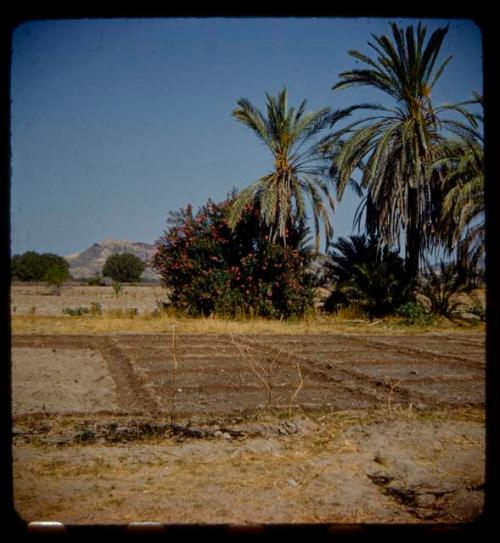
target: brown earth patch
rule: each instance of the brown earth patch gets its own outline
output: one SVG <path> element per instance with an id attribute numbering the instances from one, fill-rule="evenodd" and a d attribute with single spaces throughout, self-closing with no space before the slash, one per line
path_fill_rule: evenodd
<path id="1" fill-rule="evenodd" d="M 484 477 L 484 345 L 481 334 L 417 338 L 410 336 L 368 338 L 362 335 L 244 336 L 189 334 L 177 336 L 175 390 L 173 379 L 173 355 L 171 335 L 66 336 L 13 335 L 14 478 L 16 508 L 25 520 L 57 520 L 66 523 L 123 523 L 140 520 L 152 520 L 168 523 L 215 523 L 404 522 L 467 522 L 482 510 Z M 172 424 L 173 398 L 177 420 Z"/>

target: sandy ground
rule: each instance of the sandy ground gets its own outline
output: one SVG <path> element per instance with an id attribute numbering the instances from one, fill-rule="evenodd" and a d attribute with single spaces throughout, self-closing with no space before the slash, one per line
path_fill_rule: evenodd
<path id="1" fill-rule="evenodd" d="M 139 313 L 150 312 L 156 309 L 158 303 L 166 299 L 165 289 L 159 286 L 131 286 L 125 285 L 119 296 L 115 296 L 112 286 L 100 286 L 102 287 L 65 285 L 61 288 L 60 295 L 54 295 L 49 287 L 45 285 L 29 285 L 17 284 L 11 286 L 11 314 L 16 315 L 25 315 L 30 313 L 34 307 L 36 315 L 43 315 L 60 316 L 65 308 L 75 309 L 79 307 L 86 307 L 90 309 L 92 303 L 99 303 L 103 311 L 112 310 L 124 310 L 137 309 Z"/>
<path id="2" fill-rule="evenodd" d="M 15 449 L 15 499 L 18 511 L 25 520 L 57 520 L 67 524 L 90 523 L 123 523 L 135 521 L 156 521 L 173 524 L 214 523 L 248 524 L 263 523 L 359 523 L 465 522 L 478 517 L 483 505 L 484 465 L 484 424 L 470 413 L 467 420 L 453 420 L 451 415 L 409 419 L 385 414 L 344 413 L 339 416 L 296 416 L 284 422 L 267 418 L 268 422 L 242 423 L 213 432 L 210 438 L 165 437 L 128 442 L 61 445 L 21 445 Z M 242 433 L 237 437 L 230 436 L 237 428 Z"/>
<path id="3" fill-rule="evenodd" d="M 15 507 L 24 520 L 56 520 L 65 523 L 122 523 L 151 520 L 167 523 L 379 523 L 466 522 L 480 515 L 484 497 L 484 335 L 434 335 L 399 337 L 331 334 L 320 336 L 270 337 L 240 336 L 238 346 L 229 336 L 186 335 L 177 337 L 177 374 L 174 382 L 172 370 L 173 351 L 170 335 L 59 336 L 13 335 L 14 467 Z M 272 385 L 271 400 L 263 379 Z"/>
<path id="4" fill-rule="evenodd" d="M 105 361 L 99 351 L 88 349 L 43 348 L 35 349 L 22 347 L 12 349 L 12 368 L 13 378 L 12 405 L 14 413 L 47 412 L 65 413 L 74 412 L 86 412 L 91 413 L 104 410 L 111 411 L 117 409 L 117 396 L 114 382 L 110 375 Z"/>

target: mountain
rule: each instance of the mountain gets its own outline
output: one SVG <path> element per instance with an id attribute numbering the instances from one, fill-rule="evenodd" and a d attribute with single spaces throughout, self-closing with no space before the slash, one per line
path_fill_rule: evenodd
<path id="1" fill-rule="evenodd" d="M 82 252 L 70 255 L 64 257 L 69 264 L 70 268 L 70 274 L 75 278 L 87 278 L 94 277 L 97 273 L 101 273 L 105 262 L 108 257 L 113 254 L 128 252 L 133 254 L 142 260 L 147 263 L 154 254 L 156 250 L 154 245 L 142 242 L 134 242 L 122 240 L 107 239 L 93 245 Z M 147 280 L 158 279 L 160 278 L 151 267 L 147 266 L 141 277 Z"/>

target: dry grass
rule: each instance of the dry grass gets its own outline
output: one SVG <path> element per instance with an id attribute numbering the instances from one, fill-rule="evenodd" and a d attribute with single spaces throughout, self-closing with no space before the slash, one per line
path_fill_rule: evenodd
<path id="1" fill-rule="evenodd" d="M 125 312 L 121 313 L 113 311 L 97 315 L 72 316 L 28 315 L 12 315 L 12 334 L 91 334 L 132 333 L 144 334 L 151 333 L 170 333 L 174 324 L 177 333 L 184 334 L 194 333 L 213 334 L 291 334 L 360 333 L 373 335 L 380 334 L 418 334 L 427 332 L 456 333 L 484 333 L 484 324 L 468 325 L 454 324 L 444 319 L 435 324 L 426 326 L 402 325 L 396 318 L 389 318 L 373 322 L 366 320 L 345 320 L 337 316 L 315 316 L 302 319 L 283 321 L 274 321 L 258 318 L 243 320 L 233 320 L 218 318 L 206 318 L 182 317 L 167 315 L 154 316 L 147 314 L 131 316 Z"/>
<path id="2" fill-rule="evenodd" d="M 170 333 L 174 324 L 178 333 L 231 334 L 302 334 L 355 333 L 371 334 L 388 333 L 396 335 L 429 332 L 484 332 L 484 324 L 458 325 L 443 318 L 431 326 L 402 325 L 399 318 L 387 318 L 371 321 L 356 308 L 341 309 L 335 316 L 314 314 L 301 319 L 274 321 L 258 318 L 225 319 L 216 317 L 210 318 L 198 318 L 186 317 L 171 310 L 163 311 L 160 302 L 165 296 L 164 288 L 157 286 L 126 286 L 118 299 L 114 296 L 111 287 L 93 287 L 82 285 L 68 285 L 63 288 L 60 296 L 48 295 L 46 286 L 37 285 L 13 285 L 11 289 L 12 332 L 23 334 L 51 334 Z M 63 315 L 64 308 L 87 307 L 91 313 L 81 316 Z M 102 314 L 92 313 L 92 304 L 102 309 Z M 484 297 L 484 289 L 477 294 Z"/>

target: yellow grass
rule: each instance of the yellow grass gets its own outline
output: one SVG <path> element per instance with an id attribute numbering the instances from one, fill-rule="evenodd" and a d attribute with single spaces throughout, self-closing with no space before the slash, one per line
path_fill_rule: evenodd
<path id="1" fill-rule="evenodd" d="M 35 315 L 34 320 L 31 315 L 12 315 L 12 334 L 91 334 L 132 333 L 144 334 L 171 333 L 175 324 L 176 333 L 185 334 L 195 333 L 212 334 L 325 334 L 332 333 L 395 334 L 416 334 L 428 332 L 451 333 L 484 333 L 485 328 L 483 324 L 471 325 L 457 325 L 445 320 L 429 326 L 406 326 L 399 323 L 397 319 L 387 319 L 371 321 L 360 319 L 351 320 L 327 316 L 314 316 L 302 319 L 283 321 L 275 321 L 258 318 L 242 320 L 211 318 L 180 317 L 164 315 L 153 317 L 149 314 L 132 317 L 111 312 L 100 315 L 88 315 L 75 317 L 63 316 Z"/>
<path id="2" fill-rule="evenodd" d="M 415 334 L 429 332 L 453 333 L 458 332 L 484 333 L 484 324 L 456 325 L 445 319 L 438 320 L 436 324 L 425 326 L 407 326 L 401 324 L 400 319 L 391 318 L 369 321 L 363 313 L 352 308 L 342 309 L 334 316 L 314 314 L 304 318 L 279 321 L 260 318 L 235 319 L 213 318 L 190 318 L 171 310 L 159 312 L 160 303 L 165 297 L 165 290 L 159 286 L 127 286 L 118 298 L 113 295 L 111 287 L 92 287 L 84 285 L 64 285 L 60 296 L 49 295 L 45 285 L 13 284 L 11 290 L 12 332 L 20 334 L 53 334 L 166 333 L 170 334 L 174 325 L 177 333 L 230 334 L 322 334 L 336 333 L 389 334 Z M 102 314 L 89 314 L 81 316 L 72 316 L 62 313 L 65 308 L 91 307 L 93 302 L 102 308 Z M 484 290 L 478 293 L 484 298 Z"/>

